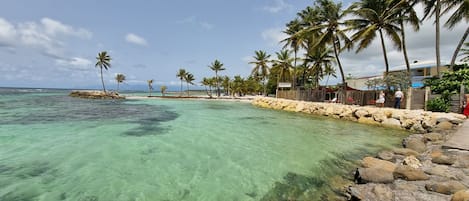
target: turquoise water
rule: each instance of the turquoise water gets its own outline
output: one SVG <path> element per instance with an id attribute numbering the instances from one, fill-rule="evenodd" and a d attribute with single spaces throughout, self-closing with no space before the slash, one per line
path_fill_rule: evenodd
<path id="1" fill-rule="evenodd" d="M 256 108 L 247 103 L 231 102 L 157 99 L 147 100 L 88 100 L 67 97 L 67 91 L 49 91 L 0 89 L 0 201 L 50 201 L 61 200 L 98 201 L 209 200 L 280 200 L 291 199 L 318 200 L 333 188 L 330 178 L 350 172 L 349 162 L 381 148 L 398 144 L 405 133 L 378 127 L 371 127 L 348 122 Z"/>

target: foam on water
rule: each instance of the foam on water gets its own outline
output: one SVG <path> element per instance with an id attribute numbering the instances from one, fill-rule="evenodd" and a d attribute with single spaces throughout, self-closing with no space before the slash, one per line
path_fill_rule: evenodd
<path id="1" fill-rule="evenodd" d="M 0 93 L 0 201 L 25 200 L 30 201 L 81 200 L 121 201 L 138 200 L 277 200 L 292 198 L 317 201 L 332 186 L 327 178 L 346 173 L 350 170 L 347 164 L 363 155 L 397 143 L 404 133 L 377 127 L 369 127 L 353 123 L 290 113 L 255 108 L 246 103 L 184 100 L 150 100 L 128 101 L 91 100 L 68 98 L 64 92 L 34 92 Z"/>

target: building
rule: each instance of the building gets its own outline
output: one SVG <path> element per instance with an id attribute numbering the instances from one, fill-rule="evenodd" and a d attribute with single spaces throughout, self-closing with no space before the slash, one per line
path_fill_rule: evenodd
<path id="1" fill-rule="evenodd" d="M 412 87 L 417 88 L 423 87 L 423 80 L 430 77 L 437 76 L 437 70 L 436 66 L 435 61 L 429 61 L 417 62 L 410 64 L 411 75 Z M 349 79 L 347 81 L 348 86 L 356 89 L 363 90 L 373 90 L 373 88 L 369 88 L 366 83 L 370 80 L 383 78 L 384 73 L 383 71 L 383 75 L 379 75 L 362 77 Z M 397 72 L 406 71 L 406 65 L 401 65 L 399 66 L 395 66 L 390 68 L 390 73 Z M 449 63 L 442 62 L 443 67 L 440 67 L 440 71 L 445 72 L 443 71 L 448 71 L 448 67 Z"/>

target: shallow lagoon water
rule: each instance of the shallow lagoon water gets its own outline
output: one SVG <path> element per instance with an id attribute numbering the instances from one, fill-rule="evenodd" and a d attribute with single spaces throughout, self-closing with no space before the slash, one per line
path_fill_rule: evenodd
<path id="1" fill-rule="evenodd" d="M 30 201 L 81 200 L 93 201 L 168 200 L 279 200 L 291 198 L 307 200 L 319 200 L 331 191 L 331 178 L 350 173 L 350 162 L 380 149 L 398 144 L 406 133 L 377 127 L 371 127 L 349 122 L 291 113 L 255 108 L 248 103 L 195 100 L 87 100 L 67 97 L 67 91 L 24 91 L 2 89 L 0 93 L 0 201 L 22 200 Z"/>

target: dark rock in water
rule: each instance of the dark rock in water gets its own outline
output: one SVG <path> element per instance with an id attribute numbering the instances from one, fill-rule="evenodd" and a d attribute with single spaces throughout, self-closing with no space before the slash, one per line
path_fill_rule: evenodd
<path id="1" fill-rule="evenodd" d="M 464 190 L 467 188 L 462 184 L 459 182 L 452 180 L 451 181 L 443 182 L 439 182 L 435 181 L 430 183 L 427 183 L 425 186 L 426 190 L 444 194 L 450 195 L 457 192 L 457 191 Z"/>
<path id="2" fill-rule="evenodd" d="M 121 96 L 116 92 L 112 92 L 94 91 L 72 91 L 69 95 L 69 96 L 74 97 L 92 99 L 123 99 L 126 97 Z"/>
<path id="3" fill-rule="evenodd" d="M 362 184 L 371 182 L 374 183 L 392 183 L 394 180 L 393 173 L 384 169 L 378 168 L 360 168 L 356 171 L 355 175 L 357 183 Z"/>
<path id="4" fill-rule="evenodd" d="M 428 180 L 429 178 L 429 176 L 422 171 L 423 170 L 413 168 L 409 166 L 405 165 L 398 165 L 396 169 L 393 174 L 396 179 L 399 178 L 409 181 Z"/>

